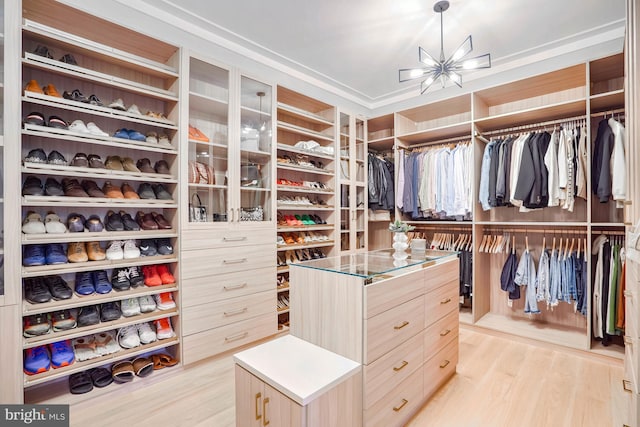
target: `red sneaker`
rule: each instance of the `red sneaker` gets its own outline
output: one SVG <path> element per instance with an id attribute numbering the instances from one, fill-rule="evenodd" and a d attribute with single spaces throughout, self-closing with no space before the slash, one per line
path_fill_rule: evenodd
<path id="1" fill-rule="evenodd" d="M 172 328 L 169 318 L 163 318 L 153 321 L 156 328 L 156 334 L 158 339 L 165 339 L 170 338 L 176 336 Z"/>
<path id="2" fill-rule="evenodd" d="M 144 284 L 147 286 L 159 286 L 163 284 L 161 277 L 158 272 L 157 266 L 145 266 L 142 268 L 144 277 Z"/>
<path id="3" fill-rule="evenodd" d="M 161 279 L 162 284 L 176 284 L 175 279 L 166 265 L 158 265 L 157 267 L 156 265 L 157 273 L 159 275 Z"/>

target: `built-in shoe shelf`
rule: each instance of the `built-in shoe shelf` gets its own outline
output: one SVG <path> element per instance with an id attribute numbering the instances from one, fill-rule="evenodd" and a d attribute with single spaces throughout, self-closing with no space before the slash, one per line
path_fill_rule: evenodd
<path id="1" fill-rule="evenodd" d="M 151 256 L 119 260 L 110 260 L 92 261 L 73 263 L 33 266 L 22 266 L 22 277 L 37 277 L 46 275 L 70 273 L 116 268 L 172 263 L 178 261 L 176 254 L 171 255 L 163 255 Z"/>

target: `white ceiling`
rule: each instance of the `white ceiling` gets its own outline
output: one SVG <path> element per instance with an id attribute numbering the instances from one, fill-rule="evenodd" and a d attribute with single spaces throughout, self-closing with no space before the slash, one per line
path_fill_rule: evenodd
<path id="1" fill-rule="evenodd" d="M 420 66 L 417 59 L 418 45 L 437 58 L 440 48 L 440 16 L 432 10 L 436 0 L 270 0 L 203 1 L 199 0 L 143 0 L 151 14 L 154 8 L 192 24 L 202 30 L 224 38 L 239 48 L 250 50 L 255 57 L 277 61 L 290 69 L 327 83 L 367 105 L 379 103 L 415 89 L 415 83 L 398 83 L 398 69 Z M 587 39 L 598 42 L 614 33 L 619 37 L 624 26 L 625 0 L 450 0 L 451 6 L 444 14 L 444 49 L 447 57 L 470 33 L 473 37 L 474 50 L 471 56 L 491 53 L 494 70 L 512 63 L 522 65 L 523 58 L 535 58 L 537 53 Z"/>

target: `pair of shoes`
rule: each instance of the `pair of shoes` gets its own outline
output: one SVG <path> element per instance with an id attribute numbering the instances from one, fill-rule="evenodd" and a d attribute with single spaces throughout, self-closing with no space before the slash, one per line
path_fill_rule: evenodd
<path id="1" fill-rule="evenodd" d="M 74 353 L 70 339 L 52 343 L 45 346 L 39 346 L 27 349 L 24 356 L 24 365 L 23 369 L 25 374 L 32 375 L 47 372 L 52 366 L 54 369 L 72 365 L 76 359 Z"/>
<path id="2" fill-rule="evenodd" d="M 152 354 L 151 358 L 153 362 L 154 370 L 162 369 L 166 367 L 170 367 L 174 366 L 178 364 L 179 361 L 167 354 Z"/>
<path id="3" fill-rule="evenodd" d="M 102 232 L 105 226 L 97 215 L 92 215 L 85 219 L 83 215 L 76 213 L 70 213 L 67 219 L 67 223 L 69 232 L 84 232 L 86 228 L 87 232 Z"/>
<path id="4" fill-rule="evenodd" d="M 175 337 L 175 334 L 172 328 L 171 322 L 169 318 L 161 318 L 163 319 L 158 319 L 153 322 L 156 329 L 157 340 L 160 340 Z"/>
<path id="5" fill-rule="evenodd" d="M 122 157 L 115 155 L 106 157 L 105 164 L 106 168 L 111 170 L 126 171 L 139 173 L 142 171 L 134 163 L 133 159 L 129 157 Z"/>
<path id="6" fill-rule="evenodd" d="M 68 123 L 63 119 L 58 116 L 53 115 L 49 116 L 48 120 L 45 120 L 45 116 L 41 113 L 37 112 L 32 112 L 27 115 L 23 121 L 26 124 L 30 124 L 40 126 L 45 126 L 53 128 L 68 130 Z"/>
<path id="7" fill-rule="evenodd" d="M 140 242 L 140 252 L 141 256 L 145 256 L 168 255 L 173 254 L 173 247 L 171 243 L 169 238 L 160 238 L 158 239 L 145 239 Z"/>
<path id="8" fill-rule="evenodd" d="M 72 345 L 76 356 L 76 360 L 80 362 L 115 353 L 121 350 L 121 348 L 117 342 L 116 337 L 116 333 L 113 331 L 105 331 L 98 333 L 72 339 Z"/>
<path id="9" fill-rule="evenodd" d="M 61 96 L 53 84 L 48 84 L 47 86 L 41 87 L 35 79 L 31 79 L 25 86 L 24 91 L 56 97 L 61 97 Z"/>
<path id="10" fill-rule="evenodd" d="M 146 137 L 138 131 L 131 129 L 121 128 L 114 133 L 113 137 L 117 138 L 126 139 L 137 141 L 146 141 Z"/>
<path id="11" fill-rule="evenodd" d="M 47 178 L 44 186 L 39 178 L 30 174 L 25 180 L 22 187 L 22 195 L 25 196 L 51 196 L 53 197 L 65 195 L 63 186 L 51 176 Z"/>
<path id="12" fill-rule="evenodd" d="M 52 164 L 50 165 L 66 166 L 68 162 L 65 158 L 59 151 L 53 150 L 47 156 L 43 148 L 37 148 L 29 151 L 27 155 L 24 159 L 25 163 Z"/>
<path id="13" fill-rule="evenodd" d="M 80 296 L 92 295 L 93 293 L 104 294 L 111 292 L 112 286 L 108 278 L 105 270 L 95 270 L 97 271 L 81 272 L 77 272 L 75 280 L 75 293 Z"/>
<path id="14" fill-rule="evenodd" d="M 139 231 L 140 227 L 136 221 L 134 221 L 130 214 L 123 211 L 116 212 L 109 210 L 105 217 L 105 227 L 107 231 Z"/>
<path id="15" fill-rule="evenodd" d="M 145 377 L 151 374 L 154 369 L 154 365 L 151 359 L 144 357 L 138 357 L 131 362 L 127 360 L 116 362 L 111 369 L 111 373 L 113 380 L 117 383 L 124 383 L 131 382 L 136 376 Z"/>
<path id="16" fill-rule="evenodd" d="M 54 265 L 67 263 L 67 257 L 64 252 L 62 244 L 58 243 L 52 243 L 50 244 L 45 244 L 29 245 L 25 246 L 23 257 L 23 266 Z"/>
<path id="17" fill-rule="evenodd" d="M 138 347 L 142 344 L 148 344 L 157 340 L 156 332 L 148 322 L 126 326 L 118 329 L 117 340 L 120 347 L 127 349 Z"/>
<path id="18" fill-rule="evenodd" d="M 176 306 L 173 296 L 171 292 L 166 292 L 154 295 L 155 302 L 158 309 L 163 310 L 169 310 L 175 308 Z"/>
<path id="19" fill-rule="evenodd" d="M 149 199 L 168 200 L 172 200 L 172 197 L 163 184 L 157 184 L 141 183 L 138 189 L 138 194 L 141 199 Z"/>
<path id="20" fill-rule="evenodd" d="M 114 268 L 112 272 L 111 279 L 112 287 L 117 291 L 123 291 L 131 288 L 135 288 L 144 284 L 144 280 L 140 266 L 130 266 L 132 267 Z"/>
<path id="21" fill-rule="evenodd" d="M 164 121 L 168 121 L 168 119 L 164 113 L 157 113 L 153 111 L 149 110 L 150 111 L 147 111 L 145 115 L 148 117 L 156 119 L 159 119 Z"/>
<path id="22" fill-rule="evenodd" d="M 107 137 L 110 135 L 99 128 L 95 122 L 88 122 L 86 125 L 81 119 L 75 119 L 69 126 L 69 130 L 85 135 Z M 95 101 L 98 98 L 94 98 L 94 102 L 99 102 L 99 100 Z M 90 102 L 88 98 L 87 101 L 80 101 L 83 102 Z M 91 95 L 91 97 L 95 97 L 95 95 Z M 65 96 L 67 93 L 65 91 Z"/>
<path id="23" fill-rule="evenodd" d="M 112 241 L 109 245 L 106 251 L 106 258 L 110 260 L 117 260 L 137 258 L 140 257 L 141 253 L 134 240 L 129 239 L 125 241 Z"/>
<path id="24" fill-rule="evenodd" d="M 113 378 L 111 372 L 107 369 L 102 367 L 99 367 L 75 373 L 69 376 L 69 389 L 72 394 L 82 394 L 87 393 L 93 390 L 94 386 L 100 388 L 107 386 L 113 382 Z"/>
<path id="25" fill-rule="evenodd" d="M 72 242 L 68 243 L 67 251 L 67 255 L 69 262 L 76 263 L 80 263 L 90 261 L 100 261 L 106 259 L 106 252 L 100 245 L 100 243 L 96 241 L 90 242 Z"/>
<path id="26" fill-rule="evenodd" d="M 121 307 L 123 316 L 128 317 L 134 316 L 138 315 L 142 313 L 148 313 L 154 311 L 156 308 L 156 303 L 154 297 L 150 295 L 144 295 L 144 296 L 128 298 L 121 301 Z"/>
<path id="27" fill-rule="evenodd" d="M 144 284 L 147 286 L 159 286 L 164 285 L 175 284 L 175 279 L 166 265 L 162 264 L 163 265 L 154 265 L 146 266 L 142 267 L 142 270 L 144 278 Z"/>
<path id="28" fill-rule="evenodd" d="M 25 278 L 24 280 L 25 298 L 32 303 L 41 303 L 48 302 L 52 299 L 57 300 L 63 300 L 71 298 L 72 294 L 71 288 L 69 286 L 60 276 L 54 275 L 56 276 L 50 276 L 31 278 Z"/>
<path id="29" fill-rule="evenodd" d="M 50 332 L 52 329 L 51 319 L 47 313 L 40 313 L 28 316 L 23 318 L 23 337 L 32 337 L 44 335 Z"/>
<path id="30" fill-rule="evenodd" d="M 26 234 L 41 234 L 45 233 L 52 234 L 61 234 L 67 232 L 67 228 L 61 221 L 60 217 L 53 212 L 48 212 L 43 223 L 42 217 L 37 213 L 33 211 L 29 211 L 24 219 L 22 223 L 22 232 Z"/>
<path id="31" fill-rule="evenodd" d="M 166 133 L 162 133 L 158 134 L 156 131 L 151 131 L 146 134 L 145 141 L 151 143 L 156 143 L 162 146 L 169 148 L 173 148 L 169 137 Z"/>
<path id="32" fill-rule="evenodd" d="M 191 125 L 189 125 L 189 139 L 202 142 L 209 142 L 209 138 L 197 128 Z"/>
<path id="33" fill-rule="evenodd" d="M 136 215 L 136 221 L 140 228 L 144 230 L 172 229 L 171 225 L 163 215 L 155 212 L 145 213 L 139 210 Z"/>

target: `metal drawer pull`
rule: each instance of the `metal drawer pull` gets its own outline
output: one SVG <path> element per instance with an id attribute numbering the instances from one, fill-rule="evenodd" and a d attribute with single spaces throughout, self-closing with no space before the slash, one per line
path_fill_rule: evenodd
<path id="1" fill-rule="evenodd" d="M 622 380 L 623 388 L 624 391 L 631 393 L 632 391 L 631 385 L 631 381 L 627 380 Z"/>
<path id="2" fill-rule="evenodd" d="M 247 286 L 247 283 L 245 282 L 240 284 L 228 286 L 223 286 L 224 290 L 226 291 L 239 289 L 243 288 Z"/>
<path id="3" fill-rule="evenodd" d="M 409 401 L 403 398 L 402 400 L 402 404 L 396 407 L 393 407 L 393 410 L 397 412 L 399 412 L 408 402 Z"/>
<path id="4" fill-rule="evenodd" d="M 255 414 L 256 420 L 260 420 L 262 417 L 262 415 L 258 413 L 259 409 L 259 405 L 260 407 L 259 401 L 261 398 L 261 393 L 257 393 L 255 396 Z"/>
<path id="5" fill-rule="evenodd" d="M 223 264 L 235 264 L 247 262 L 247 258 L 240 258 L 242 259 L 228 260 L 223 260 Z"/>
<path id="6" fill-rule="evenodd" d="M 232 242 L 243 241 L 247 240 L 247 237 L 245 236 L 241 236 L 243 237 L 224 237 L 223 240 L 225 242 Z"/>
<path id="7" fill-rule="evenodd" d="M 450 364 L 450 361 L 448 360 L 446 360 L 438 367 L 443 368 L 444 368 Z"/>
<path id="8" fill-rule="evenodd" d="M 447 298 L 447 299 L 440 301 L 440 304 L 446 304 L 450 302 L 451 302 L 451 298 Z"/>
<path id="9" fill-rule="evenodd" d="M 408 321 L 404 321 L 398 326 L 394 326 L 394 329 L 397 330 L 401 329 L 408 325 L 409 323 Z"/>
<path id="10" fill-rule="evenodd" d="M 233 316 L 236 315 L 244 313 L 248 311 L 248 309 L 249 308 L 245 307 L 244 308 L 231 311 L 223 313 L 225 317 Z"/>
<path id="11" fill-rule="evenodd" d="M 238 340 L 244 338 L 248 336 L 248 332 L 246 331 L 239 334 L 233 335 L 229 337 L 225 337 L 225 342 L 230 342 Z"/>
<path id="12" fill-rule="evenodd" d="M 265 399 L 263 399 L 263 416 L 264 414 L 263 422 L 263 426 L 266 426 L 270 424 L 270 422 L 271 421 L 267 420 L 266 406 L 269 402 L 269 397 L 265 397 Z"/>
<path id="13" fill-rule="evenodd" d="M 403 360 L 400 366 L 398 367 L 393 367 L 393 370 L 396 371 L 396 372 L 401 370 L 408 365 L 408 362 Z"/>
<path id="14" fill-rule="evenodd" d="M 450 329 L 446 329 L 446 330 L 441 332 L 440 335 L 442 337 L 443 337 L 449 334 L 451 331 Z"/>

